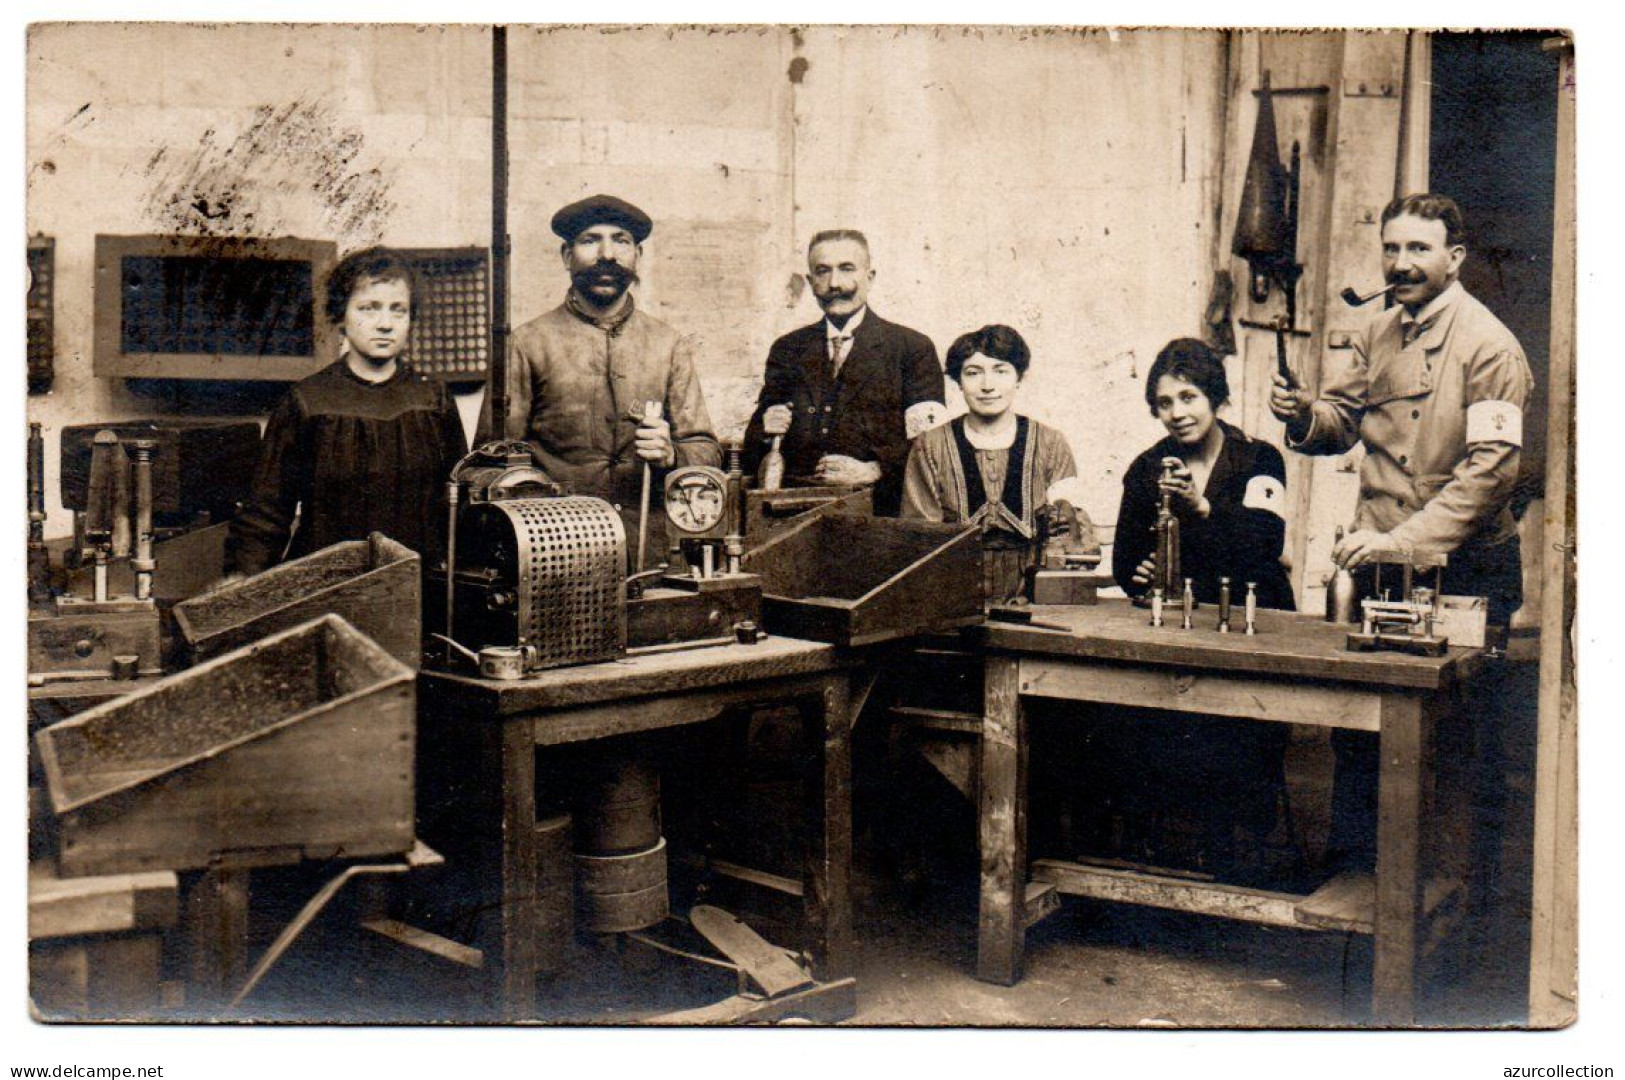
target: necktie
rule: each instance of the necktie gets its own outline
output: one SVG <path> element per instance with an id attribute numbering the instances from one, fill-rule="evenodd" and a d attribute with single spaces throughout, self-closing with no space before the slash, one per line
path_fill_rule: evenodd
<path id="1" fill-rule="evenodd" d="M 839 334 L 829 338 L 829 351 L 832 368 L 832 375 L 838 377 L 842 365 L 846 357 L 852 338 L 851 334 Z"/>

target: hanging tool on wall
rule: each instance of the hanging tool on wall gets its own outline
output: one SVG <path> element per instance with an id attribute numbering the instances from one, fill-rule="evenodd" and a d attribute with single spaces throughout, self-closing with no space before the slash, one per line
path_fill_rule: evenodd
<path id="1" fill-rule="evenodd" d="M 1269 76 L 1267 70 L 1263 75 L 1254 137 L 1242 191 L 1232 247 L 1233 253 L 1249 264 L 1249 291 L 1254 303 L 1264 303 L 1273 284 L 1280 286 L 1286 300 L 1288 327 L 1296 326 L 1296 286 L 1304 268 L 1296 261 L 1299 189 L 1299 143 L 1293 141 L 1290 168 L 1281 165 Z"/>

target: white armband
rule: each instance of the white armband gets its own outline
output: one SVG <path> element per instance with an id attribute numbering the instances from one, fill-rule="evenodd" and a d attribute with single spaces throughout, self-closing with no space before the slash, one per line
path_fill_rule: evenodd
<path id="1" fill-rule="evenodd" d="M 1264 510 L 1284 519 L 1285 488 L 1282 482 L 1270 475 L 1259 475 L 1251 478 L 1246 487 L 1242 506 L 1247 509 Z"/>
<path id="2" fill-rule="evenodd" d="M 927 400 L 908 407 L 904 414 L 906 437 L 911 440 L 928 430 L 941 424 L 947 408 L 941 403 Z"/>
<path id="3" fill-rule="evenodd" d="M 1466 412 L 1466 441 L 1469 445 L 1482 442 L 1500 442 L 1521 448 L 1523 416 L 1521 408 L 1506 401 L 1486 400 L 1469 405 Z"/>

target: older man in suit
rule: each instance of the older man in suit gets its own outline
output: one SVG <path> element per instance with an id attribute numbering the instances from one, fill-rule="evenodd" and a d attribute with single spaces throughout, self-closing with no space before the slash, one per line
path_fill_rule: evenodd
<path id="1" fill-rule="evenodd" d="M 924 334 L 884 320 L 866 305 L 875 275 L 866 238 L 855 230 L 840 229 L 817 233 L 809 244 L 807 281 L 826 317 L 777 339 L 769 351 L 763 388 L 746 433 L 744 451 L 746 470 L 755 470 L 773 435 L 782 435 L 787 476 L 825 484 L 874 486 L 875 513 L 892 517 L 898 513 L 909 441 L 943 416 L 943 378 L 935 347 Z"/>

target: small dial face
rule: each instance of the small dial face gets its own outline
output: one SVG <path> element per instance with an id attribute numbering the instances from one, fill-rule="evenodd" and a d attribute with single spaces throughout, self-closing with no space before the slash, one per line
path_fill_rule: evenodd
<path id="1" fill-rule="evenodd" d="M 718 527 L 722 520 L 726 497 L 726 479 L 718 470 L 701 466 L 692 466 L 676 470 L 669 475 L 666 484 L 665 501 L 668 518 L 675 527 L 688 534 L 706 533 Z"/>

